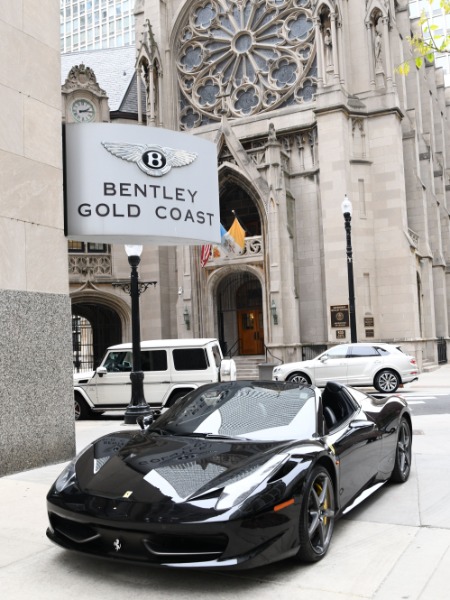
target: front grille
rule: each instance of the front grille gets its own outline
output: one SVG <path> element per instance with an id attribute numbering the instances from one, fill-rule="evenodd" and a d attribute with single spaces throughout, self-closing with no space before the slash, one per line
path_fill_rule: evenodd
<path id="1" fill-rule="evenodd" d="M 170 557 L 175 559 L 185 557 L 191 560 L 194 558 L 198 560 L 202 557 L 209 558 L 220 556 L 224 551 L 228 542 L 226 535 L 210 535 L 206 536 L 196 535 L 183 536 L 159 534 L 152 534 L 147 536 L 144 542 L 146 548 L 152 555 L 159 556 L 166 559 Z"/>
<path id="2" fill-rule="evenodd" d="M 54 534 L 53 538 L 63 546 L 100 556 L 108 556 L 112 558 L 157 564 L 169 563 L 180 563 L 206 561 L 216 559 L 222 555 L 228 544 L 228 537 L 223 534 L 201 535 L 189 533 L 177 535 L 162 533 L 133 531 L 79 523 L 50 512 L 49 518 Z"/>
<path id="3" fill-rule="evenodd" d="M 93 541 L 99 538 L 100 534 L 92 527 L 67 519 L 61 517 L 55 514 L 49 516 L 51 525 L 54 531 L 62 535 L 72 541 L 78 544 L 85 544 Z"/>

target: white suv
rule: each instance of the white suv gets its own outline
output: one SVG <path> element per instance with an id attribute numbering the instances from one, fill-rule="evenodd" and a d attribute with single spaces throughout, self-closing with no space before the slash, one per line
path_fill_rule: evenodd
<path id="1" fill-rule="evenodd" d="M 236 380 L 236 368 L 235 361 L 231 359 L 224 359 L 217 339 L 211 338 L 178 340 L 174 339 L 145 341 L 141 342 L 141 358 L 144 375 L 144 396 L 148 404 L 153 407 L 169 407 L 178 399 L 190 391 L 206 383 Z M 89 418 L 94 413 L 101 413 L 112 410 L 123 411 L 129 405 L 131 398 L 132 345 L 128 343 L 109 347 L 101 364 L 95 371 L 74 373 L 74 387 L 75 419 Z"/>
<path id="2" fill-rule="evenodd" d="M 282 364 L 273 368 L 273 379 L 279 381 L 290 381 L 313 384 L 323 387 L 331 380 L 352 386 L 374 386 L 379 392 L 395 392 L 400 385 L 418 379 L 418 368 L 415 358 L 402 352 L 400 347 L 384 343 L 372 343 L 362 343 L 344 344 L 332 347 L 312 360 Z"/>

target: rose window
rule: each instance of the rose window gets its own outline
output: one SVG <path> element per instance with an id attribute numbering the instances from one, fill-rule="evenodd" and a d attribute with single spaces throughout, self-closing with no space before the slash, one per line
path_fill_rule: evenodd
<path id="1" fill-rule="evenodd" d="M 177 55 L 177 68 L 181 99 L 181 128 L 188 129 L 219 120 L 224 111 L 230 119 L 265 112 L 289 105 L 307 103 L 313 101 L 316 88 L 317 74 L 311 0 L 198 0 L 192 4 L 187 23 L 182 32 Z"/>

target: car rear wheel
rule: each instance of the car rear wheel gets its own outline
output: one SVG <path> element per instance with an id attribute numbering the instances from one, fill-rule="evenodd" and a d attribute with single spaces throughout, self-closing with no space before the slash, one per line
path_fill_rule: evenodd
<path id="1" fill-rule="evenodd" d="M 391 393 L 395 392 L 398 388 L 400 384 L 400 379 L 398 375 L 393 371 L 385 369 L 381 371 L 377 374 L 375 378 L 374 385 L 377 390 L 381 392 L 387 393 Z"/>
<path id="2" fill-rule="evenodd" d="M 408 478 L 410 474 L 411 468 L 412 444 L 412 438 L 411 429 L 408 421 L 403 417 L 399 427 L 396 450 L 395 465 L 391 477 L 391 481 L 398 483 L 404 483 Z"/>
<path id="3" fill-rule="evenodd" d="M 305 483 L 305 489 L 300 514 L 299 536 L 300 540 L 300 549 L 297 556 L 300 560 L 308 562 L 316 562 L 324 557 L 330 544 L 334 528 L 335 514 L 334 487 L 328 471 L 322 467 L 315 467 Z"/>
<path id="4" fill-rule="evenodd" d="M 302 384 L 311 384 L 311 380 L 305 375 L 302 373 L 291 373 L 286 379 L 286 381 L 291 382 Z"/>

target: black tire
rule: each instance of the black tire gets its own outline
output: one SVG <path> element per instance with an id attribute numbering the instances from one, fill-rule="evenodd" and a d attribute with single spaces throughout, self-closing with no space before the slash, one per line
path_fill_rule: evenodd
<path id="1" fill-rule="evenodd" d="M 297 373 L 293 373 L 289 375 L 286 379 L 287 382 L 292 382 L 302 384 L 311 384 L 311 380 L 305 374 L 298 372 Z"/>
<path id="2" fill-rule="evenodd" d="M 406 418 L 402 418 L 399 425 L 396 449 L 394 470 L 392 472 L 390 480 L 396 483 L 405 483 L 409 477 L 411 469 L 412 447 L 412 434 L 410 425 Z"/>
<path id="3" fill-rule="evenodd" d="M 375 377 L 374 384 L 375 388 L 380 392 L 387 393 L 392 393 L 396 391 L 401 383 L 400 378 L 397 373 L 393 371 L 388 369 L 384 369 L 378 373 Z"/>
<path id="4" fill-rule="evenodd" d="M 76 421 L 81 420 L 92 418 L 93 414 L 92 412 L 80 394 L 76 393 L 74 395 L 74 403 L 75 419 Z"/>
<path id="5" fill-rule="evenodd" d="M 310 562 L 316 562 L 322 559 L 326 554 L 330 544 L 334 528 L 335 514 L 334 488 L 330 475 L 326 469 L 320 466 L 313 469 L 305 484 L 304 493 L 300 512 L 299 529 L 300 549 L 297 556 L 301 561 Z"/>

